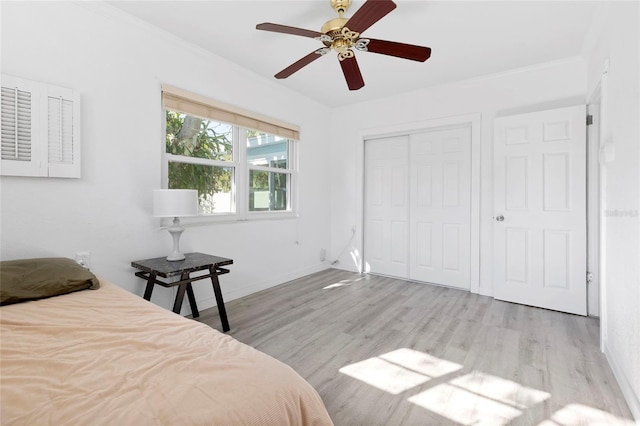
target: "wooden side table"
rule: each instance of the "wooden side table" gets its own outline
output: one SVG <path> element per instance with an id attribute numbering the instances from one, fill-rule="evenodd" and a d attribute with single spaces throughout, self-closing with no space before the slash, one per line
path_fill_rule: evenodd
<path id="1" fill-rule="evenodd" d="M 143 298 L 149 301 L 155 284 L 167 287 L 179 286 L 173 308 L 173 312 L 180 314 L 185 291 L 187 294 L 193 318 L 197 318 L 199 314 L 192 286 L 192 282 L 204 279 L 211 278 L 218 309 L 222 324 L 223 331 L 229 331 L 229 326 L 218 276 L 229 273 L 228 269 L 221 267 L 233 264 L 233 260 L 226 258 L 195 252 L 185 254 L 185 259 L 181 261 L 167 261 L 164 257 L 135 261 L 131 262 L 131 266 L 142 271 L 134 273 L 137 276 L 148 281 Z M 168 282 L 160 281 L 157 277 L 168 278 L 180 275 L 180 281 Z M 208 269 L 208 274 L 191 278 L 190 273 Z"/>

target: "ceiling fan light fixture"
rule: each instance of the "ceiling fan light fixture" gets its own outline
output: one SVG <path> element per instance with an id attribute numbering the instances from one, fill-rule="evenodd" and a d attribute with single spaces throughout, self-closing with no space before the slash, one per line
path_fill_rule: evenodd
<path id="1" fill-rule="evenodd" d="M 360 34 L 356 32 L 350 31 L 347 27 L 343 27 L 339 32 L 335 33 L 332 37 L 332 41 L 329 47 L 330 47 L 337 52 L 342 55 L 344 54 L 357 43 Z"/>

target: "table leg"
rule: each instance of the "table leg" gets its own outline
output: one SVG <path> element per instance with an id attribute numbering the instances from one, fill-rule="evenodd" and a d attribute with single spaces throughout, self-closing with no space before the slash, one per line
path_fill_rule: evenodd
<path id="1" fill-rule="evenodd" d="M 216 273 L 216 267 L 210 268 L 211 278 L 217 305 L 222 324 L 222 328 L 224 332 L 231 330 L 228 321 L 220 286 L 218 277 Z"/>
<path id="2" fill-rule="evenodd" d="M 148 301 L 150 301 L 150 300 L 154 286 L 156 277 L 156 274 L 152 273 L 151 272 L 148 278 L 146 287 L 143 298 Z"/>
<path id="3" fill-rule="evenodd" d="M 192 317 L 195 318 L 199 317 L 199 313 L 196 302 L 191 282 L 190 281 L 187 285 L 186 290 L 192 314 Z"/>
<path id="4" fill-rule="evenodd" d="M 175 300 L 173 310 L 174 313 L 180 314 L 183 300 L 185 292 L 187 287 L 187 283 L 178 286 L 178 289 Z"/>

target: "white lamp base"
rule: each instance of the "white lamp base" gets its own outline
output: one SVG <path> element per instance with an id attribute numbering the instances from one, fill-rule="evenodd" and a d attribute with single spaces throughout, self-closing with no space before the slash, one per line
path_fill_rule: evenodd
<path id="1" fill-rule="evenodd" d="M 180 251 L 179 244 L 180 237 L 184 229 L 181 225 L 178 217 L 173 218 L 173 224 L 166 230 L 171 234 L 173 241 L 173 248 L 171 254 L 165 258 L 169 261 L 180 261 L 185 259 L 185 255 Z"/>

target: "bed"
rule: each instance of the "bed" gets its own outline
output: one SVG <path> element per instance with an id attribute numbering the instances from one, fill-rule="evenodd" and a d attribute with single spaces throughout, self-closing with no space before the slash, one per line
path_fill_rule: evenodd
<path id="1" fill-rule="evenodd" d="M 0 424 L 5 425 L 44 424 L 67 425 L 154 425 L 332 425 L 320 396 L 305 380 L 289 367 L 271 357 L 201 323 L 182 317 L 148 302 L 105 280 L 99 280 L 85 289 L 71 291 L 66 294 L 18 303 L 5 304 L 0 309 Z M 1 262 L 0 270 L 3 274 L 2 293 L 8 280 L 4 275 L 7 262 Z"/>

